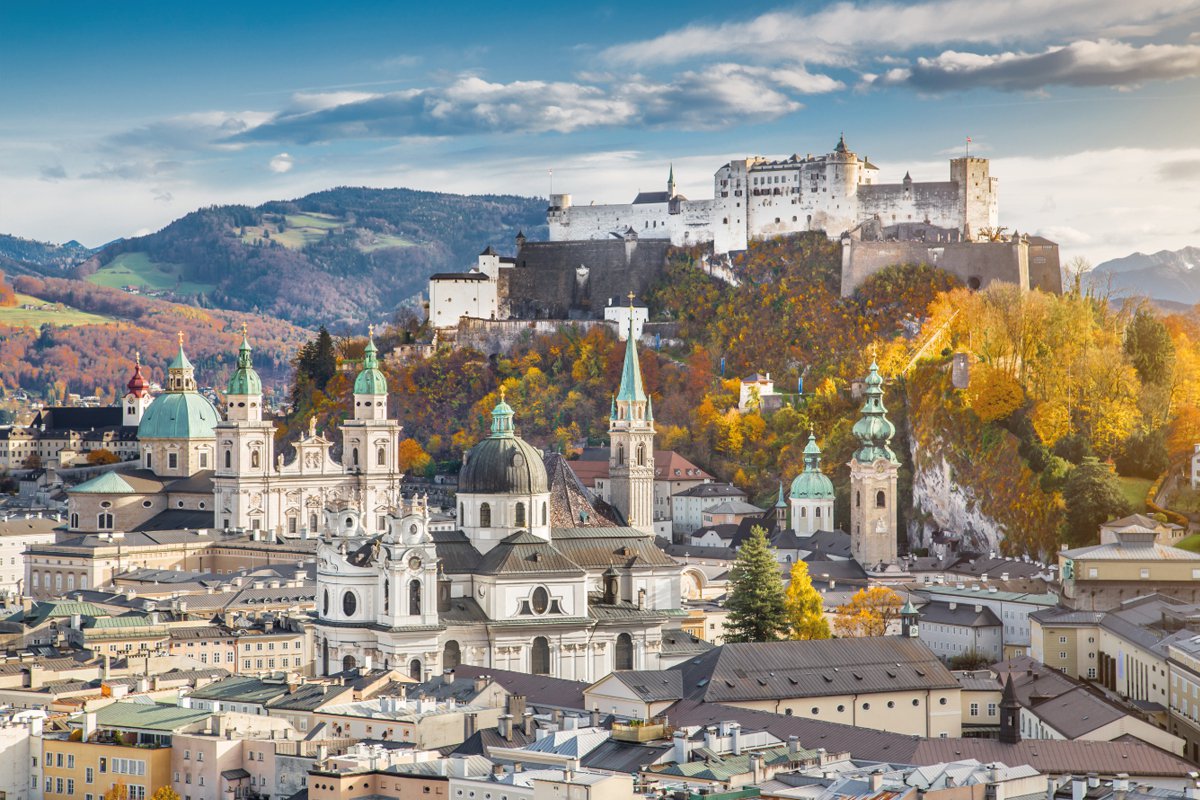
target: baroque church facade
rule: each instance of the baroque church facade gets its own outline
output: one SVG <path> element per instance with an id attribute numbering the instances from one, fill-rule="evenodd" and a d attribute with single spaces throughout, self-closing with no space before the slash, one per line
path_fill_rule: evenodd
<path id="1" fill-rule="evenodd" d="M 401 502 L 381 532 L 364 525 L 360 511 L 329 508 L 318 552 L 318 671 L 328 674 L 368 664 L 402 670 L 414 677 L 427 677 L 463 663 L 592 682 L 615 669 L 656 669 L 674 664 L 663 653 L 663 627 L 679 627 L 682 567 L 658 548 L 644 527 L 652 523 L 653 469 L 653 424 L 650 400 L 643 390 L 635 343 L 628 341 L 621 387 L 613 402 L 610 422 L 613 474 L 623 476 L 619 487 L 614 481 L 614 505 L 630 524 L 623 527 L 585 513 L 564 519 L 555 502 L 543 455 L 517 435 L 514 412 L 502 396 L 493 411 L 490 435 L 467 452 L 458 478 L 458 531 L 430 531 L 430 510 L 422 498 Z"/>

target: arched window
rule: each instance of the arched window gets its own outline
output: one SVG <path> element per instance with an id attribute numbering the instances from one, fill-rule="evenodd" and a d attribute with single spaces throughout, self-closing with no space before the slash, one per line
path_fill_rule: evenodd
<path id="1" fill-rule="evenodd" d="M 377 451 L 377 466 L 387 466 L 387 455 L 385 447 L 379 447 Z"/>
<path id="2" fill-rule="evenodd" d="M 458 513 L 458 520 L 460 525 L 463 523 L 465 516 L 464 510 L 465 512 L 464 504 L 460 502 Z"/>
<path id="3" fill-rule="evenodd" d="M 422 667 L 419 659 L 414 659 L 410 662 L 409 669 L 409 676 L 415 681 L 420 681 L 422 678 Z"/>
<path id="4" fill-rule="evenodd" d="M 316 513 L 310 513 L 309 520 L 309 527 L 310 531 L 315 531 L 318 526 L 318 518 Z"/>
<path id="5" fill-rule="evenodd" d="M 530 670 L 532 674 L 543 675 L 548 675 L 550 672 L 550 665 L 549 644 L 547 638 L 538 636 L 534 638 L 531 647 L 531 663 Z"/>
<path id="6" fill-rule="evenodd" d="M 359 453 L 358 448 L 352 448 L 352 465 L 358 466 L 359 462 Z"/>
<path id="7" fill-rule="evenodd" d="M 618 465 L 624 465 L 625 461 L 625 452 L 623 444 L 618 444 L 617 453 L 617 461 Z"/>
<path id="8" fill-rule="evenodd" d="M 227 470 L 231 468 L 231 450 L 226 450 L 224 454 L 224 466 Z"/>
<path id="9" fill-rule="evenodd" d="M 343 596 L 343 600 L 342 602 L 344 615 L 348 617 L 353 616 L 357 608 L 357 599 L 353 592 L 349 591 L 346 591 Z"/>
<path id="10" fill-rule="evenodd" d="M 631 636 L 626 633 L 620 633 L 617 638 L 615 644 L 614 669 L 619 670 L 629 670 L 633 669 L 633 645 Z"/>
<path id="11" fill-rule="evenodd" d="M 412 580 L 409 585 L 409 614 L 413 615 L 417 615 L 421 614 L 421 582 L 418 580 Z"/>
<path id="12" fill-rule="evenodd" d="M 815 509 L 815 517 L 817 518 L 821 518 L 822 514 L 821 513 L 821 508 L 822 507 L 818 506 Z"/>
<path id="13" fill-rule="evenodd" d="M 385 614 L 390 613 L 390 581 L 386 577 L 383 586 L 383 609 Z"/>
<path id="14" fill-rule="evenodd" d="M 446 643 L 443 651 L 442 664 L 442 669 L 453 669 L 460 665 L 461 661 L 461 652 L 460 647 L 457 641 L 451 640 Z"/>
<path id="15" fill-rule="evenodd" d="M 344 672 L 355 669 L 356 665 L 356 659 L 351 655 L 346 655 L 342 661 L 342 668 Z"/>
<path id="16" fill-rule="evenodd" d="M 800 517 L 802 518 L 806 518 L 807 516 L 807 511 L 806 507 L 802 506 L 801 505 L 800 512 Z"/>
<path id="17" fill-rule="evenodd" d="M 646 461 L 645 454 L 645 445 L 641 443 L 637 446 L 637 466 L 645 466 Z"/>
<path id="18" fill-rule="evenodd" d="M 491 512 L 489 503 L 485 502 L 481 504 L 479 511 L 480 518 L 479 523 L 480 527 L 486 528 L 491 527 Z"/>
<path id="19" fill-rule="evenodd" d="M 145 464 L 147 469 L 152 469 L 152 465 L 153 461 L 151 452 L 147 452 L 145 455 Z"/>
<path id="20" fill-rule="evenodd" d="M 526 524 L 526 507 L 524 502 L 517 502 L 515 510 L 515 527 L 524 527 Z"/>
<path id="21" fill-rule="evenodd" d="M 542 505 L 541 524 L 544 526 L 548 524 L 548 504 L 544 501 Z"/>
<path id="22" fill-rule="evenodd" d="M 113 515 L 109 512 L 102 512 L 98 515 L 97 522 L 97 527 L 102 530 L 108 530 L 113 528 Z"/>
<path id="23" fill-rule="evenodd" d="M 326 589 L 323 594 L 323 612 L 324 616 L 328 616 L 330 612 L 330 598 L 329 591 Z"/>
<path id="24" fill-rule="evenodd" d="M 876 493 L 876 499 L 875 503 L 876 507 L 881 508 L 886 507 L 886 496 L 885 491 L 881 490 Z"/>
<path id="25" fill-rule="evenodd" d="M 251 452 L 251 468 L 255 469 L 259 468 L 260 464 L 260 452 L 256 449 Z"/>
<path id="26" fill-rule="evenodd" d="M 861 493 L 857 491 L 855 493 L 855 506 L 860 508 L 861 504 Z"/>

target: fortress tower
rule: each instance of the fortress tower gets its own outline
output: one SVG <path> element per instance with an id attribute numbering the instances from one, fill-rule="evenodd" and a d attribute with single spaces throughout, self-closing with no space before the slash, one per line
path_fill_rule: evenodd
<path id="1" fill-rule="evenodd" d="M 998 225 L 998 179 L 990 176 L 990 164 L 988 159 L 973 157 L 951 159 L 950 169 L 951 181 L 957 185 L 959 213 L 962 221 L 962 232 L 965 240 L 976 240 L 984 229 L 996 229 Z"/>

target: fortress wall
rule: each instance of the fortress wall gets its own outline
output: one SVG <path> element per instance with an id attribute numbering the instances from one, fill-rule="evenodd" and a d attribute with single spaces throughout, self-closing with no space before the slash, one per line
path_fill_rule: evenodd
<path id="1" fill-rule="evenodd" d="M 878 215 L 882 224 L 887 226 L 904 222 L 923 222 L 927 220 L 935 226 L 962 229 L 962 216 L 959 210 L 959 193 L 957 184 L 950 182 L 929 182 L 927 183 L 866 185 L 859 187 L 860 214 L 859 221 Z"/>
<path id="2" fill-rule="evenodd" d="M 581 240 L 550 242 L 526 242 L 518 251 L 515 266 L 501 271 L 501 297 L 506 298 L 509 314 L 526 319 L 551 318 L 601 318 L 609 297 L 623 298 L 631 291 L 642 297 L 662 273 L 671 242 L 664 240 L 610 240 Z M 581 278 L 576 271 L 579 266 L 588 267 L 587 278 Z"/>
<path id="3" fill-rule="evenodd" d="M 612 238 L 614 233 L 620 235 L 628 228 L 633 228 L 641 239 L 669 239 L 671 235 L 667 203 L 647 203 L 643 204 L 618 204 L 579 206 L 573 205 L 557 213 L 557 221 L 550 225 L 550 239 L 554 241 Z"/>
<path id="4" fill-rule="evenodd" d="M 867 242 L 846 238 L 843 242 L 842 295 L 849 296 L 870 276 L 891 265 L 908 264 L 926 264 L 940 268 L 955 275 L 972 288 L 982 289 L 997 281 L 1014 283 L 1026 289 L 1030 286 L 1028 263 L 1029 245 L 1024 242 L 967 242 L 932 244 L 905 241 Z"/>
<path id="5" fill-rule="evenodd" d="M 616 322 L 601 320 L 489 320 L 463 317 L 453 335 L 453 342 L 456 347 L 471 347 L 486 355 L 507 353 L 520 343 L 538 335 L 553 334 L 561 328 L 569 326 L 574 327 L 582 333 L 596 326 L 609 326 L 616 334 Z"/>
<path id="6" fill-rule="evenodd" d="M 1040 237 L 1031 237 L 1029 244 L 1029 275 L 1030 287 L 1058 294 L 1062 293 L 1062 276 L 1058 244 Z"/>

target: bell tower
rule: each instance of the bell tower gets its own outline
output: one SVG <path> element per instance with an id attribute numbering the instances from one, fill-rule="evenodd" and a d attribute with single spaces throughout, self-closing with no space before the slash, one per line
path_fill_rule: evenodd
<path id="1" fill-rule="evenodd" d="M 860 445 L 850 462 L 851 546 L 852 557 L 868 572 L 875 571 L 882 565 L 893 564 L 897 559 L 897 483 L 899 462 L 890 445 L 896 427 L 888 420 L 883 400 L 883 379 L 879 374 L 877 363 L 873 359 L 865 384 L 865 400 L 859 421 L 853 426 L 853 434 L 858 438 Z"/>
<path id="2" fill-rule="evenodd" d="M 123 399 L 122 425 L 130 427 L 137 427 L 140 423 L 143 415 L 153 399 L 149 391 L 149 383 L 142 374 L 141 370 L 140 353 L 136 353 L 135 358 L 135 371 L 127 385 L 127 391 Z"/>
<path id="3" fill-rule="evenodd" d="M 610 418 L 610 464 L 611 503 L 625 518 L 627 525 L 652 536 L 654 531 L 653 507 L 654 493 L 654 435 L 652 401 L 644 391 L 633 326 L 633 295 L 631 291 L 626 351 L 620 387 L 612 403 Z"/>
<path id="4" fill-rule="evenodd" d="M 342 463 L 347 472 L 359 477 L 358 505 L 363 511 L 364 526 L 370 531 L 381 532 L 387 529 L 387 515 L 394 511 L 401 477 L 397 464 L 398 449 L 401 426 L 394 420 L 388 418 L 388 388 L 386 378 L 380 367 L 377 347 L 373 342 L 373 325 L 370 329 L 361 368 L 355 380 L 353 390 L 353 417 L 342 424 Z"/>

